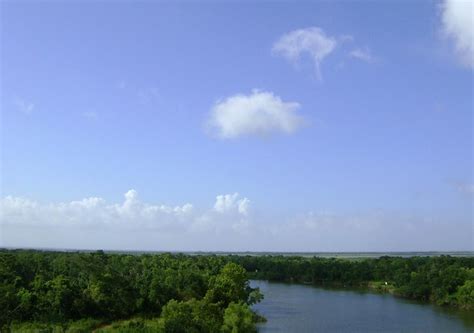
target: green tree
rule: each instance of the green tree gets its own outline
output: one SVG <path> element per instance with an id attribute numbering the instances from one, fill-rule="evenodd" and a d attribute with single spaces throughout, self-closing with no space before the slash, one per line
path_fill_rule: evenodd
<path id="1" fill-rule="evenodd" d="M 186 302 L 179 302 L 175 300 L 170 300 L 163 308 L 161 316 L 161 322 L 163 329 L 164 333 L 191 333 L 200 332 L 199 327 L 194 319 L 193 312 L 193 308 L 191 304 Z"/>
<path id="2" fill-rule="evenodd" d="M 212 303 L 221 303 L 223 308 L 225 308 L 232 302 L 247 301 L 249 294 L 248 283 L 246 270 L 242 267 L 234 263 L 229 263 L 224 266 L 219 274 L 215 278 L 211 280 L 211 285 L 206 295 L 206 300 Z"/>
<path id="3" fill-rule="evenodd" d="M 241 303 L 233 303 L 232 301 L 226 309 L 224 315 L 223 324 L 221 328 L 221 333 L 249 333 L 256 332 L 255 322 L 254 315 L 247 304 Z"/>
<path id="4" fill-rule="evenodd" d="M 466 308 L 470 308 L 468 309 L 474 308 L 474 280 L 468 280 L 460 287 L 459 287 L 455 295 L 455 298 L 457 302 L 461 307 Z"/>

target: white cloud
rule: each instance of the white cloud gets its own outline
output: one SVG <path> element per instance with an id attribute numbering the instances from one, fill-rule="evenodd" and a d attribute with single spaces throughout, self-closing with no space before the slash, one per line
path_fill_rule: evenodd
<path id="1" fill-rule="evenodd" d="M 271 92 L 259 91 L 255 90 L 249 95 L 238 94 L 229 97 L 224 100 L 219 101 L 213 106 L 208 123 L 212 130 L 217 132 L 218 137 L 226 139 L 249 135 L 264 135 L 276 132 L 280 132 L 289 134 L 295 132 L 303 123 L 303 118 L 295 112 L 301 107 L 298 102 L 285 102 Z"/>
<path id="2" fill-rule="evenodd" d="M 246 198 L 242 198 L 244 199 L 239 200 L 238 205 L 238 211 L 239 213 L 244 215 L 248 215 L 249 210 L 250 206 L 250 200 Z"/>
<path id="3" fill-rule="evenodd" d="M 240 214 L 247 215 L 249 210 L 250 204 L 250 199 L 246 198 L 239 199 L 239 194 L 237 193 L 232 194 L 220 195 L 216 197 L 216 201 L 214 206 L 214 210 L 218 212 L 223 213 L 231 211 L 236 211 Z"/>
<path id="4" fill-rule="evenodd" d="M 19 98 L 15 98 L 15 99 L 13 102 L 13 103 L 18 110 L 19 111 L 24 114 L 28 115 L 32 113 L 34 111 L 35 107 L 36 106 L 32 103 L 23 99 Z"/>
<path id="5" fill-rule="evenodd" d="M 321 74 L 320 67 L 323 60 L 334 51 L 338 43 L 337 39 L 335 37 L 329 36 L 319 27 L 310 27 L 308 28 L 295 30 L 281 36 L 274 44 L 272 49 L 275 54 L 280 54 L 288 60 L 294 63 L 298 62 L 302 55 L 307 54 L 314 63 L 317 77 L 321 79 Z"/>
<path id="6" fill-rule="evenodd" d="M 309 57 L 314 66 L 317 78 L 322 81 L 321 67 L 324 60 L 330 56 L 337 53 L 337 49 L 346 51 L 343 45 L 348 45 L 353 44 L 355 40 L 353 36 L 349 35 L 331 36 L 324 32 L 324 30 L 318 27 L 308 27 L 310 28 L 299 29 L 289 32 L 281 36 L 274 44 L 272 50 L 273 53 L 282 56 L 295 65 L 305 56 Z M 368 48 L 360 48 L 356 47 L 347 53 L 350 57 L 369 63 L 373 63 L 376 59 L 371 53 Z M 337 67 L 342 68 L 341 63 Z"/>
<path id="7" fill-rule="evenodd" d="M 193 210 L 192 204 L 187 204 L 173 207 L 164 205 L 154 205 L 144 203 L 138 200 L 138 193 L 134 190 L 130 190 L 124 195 L 125 199 L 122 204 L 107 204 L 104 199 L 96 197 L 85 198 L 79 201 L 72 201 L 68 203 L 60 203 L 42 204 L 28 199 L 8 196 L 0 201 L 0 220 L 4 224 L 14 224 L 37 226 L 48 226 L 59 227 L 70 226 L 97 227 L 101 228 L 107 226 L 130 228 L 139 228 L 164 229 L 177 226 L 190 216 Z"/>
<path id="8" fill-rule="evenodd" d="M 356 48 L 349 52 L 349 56 L 352 58 L 353 58 L 369 63 L 374 63 L 376 59 L 375 58 L 371 53 L 369 49 L 367 48 L 361 49 L 363 48 Z"/>
<path id="9" fill-rule="evenodd" d="M 25 198 L 8 196 L 0 200 L 0 224 L 22 226 L 49 227 L 80 227 L 101 229 L 106 228 L 115 228 L 127 230 L 142 230 L 140 229 L 167 231 L 192 229 L 196 226 L 203 225 L 213 228 L 232 228 L 235 224 L 239 224 L 248 218 L 250 209 L 250 200 L 244 197 L 240 198 L 239 193 L 218 195 L 212 209 L 204 211 L 196 211 L 191 203 L 187 203 L 181 206 L 174 206 L 150 204 L 141 201 L 136 190 L 131 189 L 124 194 L 124 199 L 122 203 L 109 204 L 103 199 L 99 197 L 91 197 L 65 203 L 54 203 L 44 204 Z"/>
<path id="10" fill-rule="evenodd" d="M 252 218 L 250 211 L 250 200 L 245 197 L 241 198 L 237 192 L 232 194 L 225 194 L 216 196 L 216 199 L 212 209 L 205 211 L 200 214 L 196 215 L 189 227 L 189 230 L 193 232 L 205 232 L 222 236 L 224 234 L 234 234 L 236 231 L 239 236 L 246 233 L 255 225 L 251 222 Z"/>
<path id="11" fill-rule="evenodd" d="M 472 215 L 467 210 L 464 217 L 447 221 L 437 214 L 435 219 L 423 216 L 380 211 L 346 214 L 317 211 L 295 216 L 256 214 L 249 199 L 236 193 L 218 195 L 214 203 L 206 209 L 197 209 L 191 204 L 172 206 L 146 203 L 140 200 L 137 191 L 129 190 L 120 203 L 109 203 L 97 196 L 64 203 L 42 203 L 28 199 L 8 196 L 0 200 L 0 246 L 25 247 L 87 248 L 181 251 L 231 251 L 366 251 L 411 250 L 472 250 Z"/>
<path id="12" fill-rule="evenodd" d="M 442 31 L 444 35 L 452 39 L 455 49 L 457 55 L 461 64 L 474 69 L 474 1 L 470 0 L 444 0 L 441 6 L 441 11 Z"/>

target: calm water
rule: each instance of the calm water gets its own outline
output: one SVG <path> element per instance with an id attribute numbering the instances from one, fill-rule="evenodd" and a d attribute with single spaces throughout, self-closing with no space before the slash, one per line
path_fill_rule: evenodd
<path id="1" fill-rule="evenodd" d="M 251 281 L 252 287 L 259 287 L 266 298 L 253 308 L 269 320 L 259 326 L 259 332 L 395 332 L 474 332 L 474 313 L 442 308 L 433 305 L 417 303 L 387 295 L 364 292 L 316 288 L 309 286 L 292 284 L 272 283 L 264 281 Z"/>

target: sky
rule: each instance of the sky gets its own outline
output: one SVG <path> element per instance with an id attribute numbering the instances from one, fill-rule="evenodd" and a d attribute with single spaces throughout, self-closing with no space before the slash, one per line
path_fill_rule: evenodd
<path id="1" fill-rule="evenodd" d="M 407 2 L 389 1 L 282 2 L 144 1 L 5 1 L 0 1 L 0 104 L 1 110 L 0 247 L 21 247 L 182 251 L 436 251 L 474 250 L 473 99 L 474 41 L 473 2 L 452 0 Z"/>

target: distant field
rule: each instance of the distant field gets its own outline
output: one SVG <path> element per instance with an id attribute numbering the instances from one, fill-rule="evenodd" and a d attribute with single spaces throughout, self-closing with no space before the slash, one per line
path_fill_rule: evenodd
<path id="1" fill-rule="evenodd" d="M 378 258 L 384 256 L 409 257 L 420 256 L 430 257 L 445 255 L 460 257 L 474 257 L 474 251 L 455 251 L 453 252 L 191 252 L 185 254 L 195 254 L 197 255 L 202 254 L 209 255 L 207 254 L 228 255 L 241 255 L 260 256 L 264 255 L 283 256 L 317 257 L 328 258 L 336 257 L 341 258 Z"/>
<path id="2" fill-rule="evenodd" d="M 446 256 L 461 257 L 474 257 L 474 251 L 424 251 L 402 252 L 268 252 L 236 251 L 237 252 L 228 251 L 161 251 L 109 250 L 104 250 L 105 253 L 130 254 L 158 254 L 167 253 L 193 255 L 221 255 L 225 256 L 230 255 L 255 256 L 263 256 L 267 255 L 272 256 L 289 256 L 310 257 L 333 258 L 379 258 L 385 256 L 398 257 L 402 257 L 406 258 L 418 256 L 423 257 L 432 257 L 446 255 Z M 68 252 L 82 252 L 87 253 L 97 251 L 97 249 L 83 249 L 39 248 L 32 248 L 29 250 Z M 13 248 L 4 248 L 12 250 Z"/>

